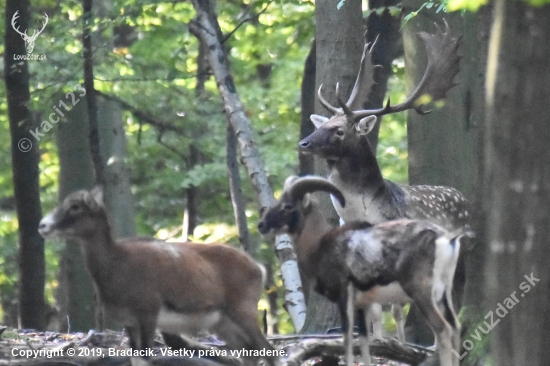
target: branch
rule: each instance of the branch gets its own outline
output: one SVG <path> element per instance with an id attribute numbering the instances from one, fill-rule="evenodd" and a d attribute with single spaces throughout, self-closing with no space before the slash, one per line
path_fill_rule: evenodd
<path id="1" fill-rule="evenodd" d="M 184 154 L 180 152 L 175 148 L 171 146 L 163 141 L 162 140 L 162 136 L 163 136 L 162 132 L 158 134 L 157 141 L 161 146 L 163 146 L 168 150 L 175 154 L 181 159 L 185 161 L 187 158 L 188 157 Z"/>
<path id="2" fill-rule="evenodd" d="M 221 42 L 223 44 L 243 25 L 247 22 L 251 21 L 255 18 L 257 18 L 266 11 L 269 6 L 273 1 L 274 0 L 270 0 L 262 10 L 256 14 L 240 21 L 234 29 L 225 36 Z"/>
<path id="3" fill-rule="evenodd" d="M 282 366 L 298 366 L 310 358 L 319 357 L 330 355 L 335 356 L 344 356 L 344 350 L 343 341 L 340 335 L 340 339 L 321 339 L 317 338 L 309 339 L 288 346 L 287 352 L 288 357 Z M 370 345 L 370 350 L 371 354 L 377 357 L 381 357 L 413 365 L 418 365 L 434 352 L 400 343 L 394 339 L 388 338 L 382 339 L 372 339 Z M 353 351 L 354 355 L 360 355 L 359 340 L 354 340 Z"/>
<path id="4" fill-rule="evenodd" d="M 185 135 L 184 130 L 168 122 L 158 120 L 147 113 L 133 106 L 127 102 L 113 95 L 107 94 L 96 90 L 96 94 L 97 94 L 108 100 L 114 101 L 118 103 L 123 108 L 129 111 L 133 114 L 139 119 L 145 121 L 145 122 L 162 130 L 163 131 L 168 131 L 175 132 L 181 135 Z"/>

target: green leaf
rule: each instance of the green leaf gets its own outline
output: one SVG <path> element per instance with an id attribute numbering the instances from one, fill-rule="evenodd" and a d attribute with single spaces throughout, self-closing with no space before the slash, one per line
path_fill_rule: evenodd
<path id="1" fill-rule="evenodd" d="M 450 11 L 463 10 L 476 11 L 482 6 L 488 3 L 488 0 L 449 0 L 449 2 L 447 8 Z"/>

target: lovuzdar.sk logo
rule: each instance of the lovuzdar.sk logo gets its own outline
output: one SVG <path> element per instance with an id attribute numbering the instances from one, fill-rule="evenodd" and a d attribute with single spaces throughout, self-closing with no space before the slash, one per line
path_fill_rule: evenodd
<path id="1" fill-rule="evenodd" d="M 27 30 L 21 32 L 16 24 L 16 22 L 19 17 L 18 11 L 16 11 L 13 16 L 11 22 L 12 28 L 19 34 L 20 34 L 24 41 L 27 55 L 14 55 L 14 61 L 19 59 L 24 60 L 42 60 L 46 59 L 46 55 L 31 55 L 34 48 L 37 37 L 42 33 L 46 26 L 49 20 L 48 15 L 44 12 L 44 19 L 42 29 L 38 30 L 34 30 L 32 35 L 30 37 L 27 33 Z"/>

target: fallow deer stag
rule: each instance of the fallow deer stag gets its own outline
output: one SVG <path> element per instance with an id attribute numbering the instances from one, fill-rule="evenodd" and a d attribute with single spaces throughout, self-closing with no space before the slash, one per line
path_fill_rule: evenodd
<path id="1" fill-rule="evenodd" d="M 333 199 L 333 204 L 340 217 L 346 222 L 365 221 L 376 224 L 386 221 L 403 218 L 429 220 L 451 231 L 459 229 L 467 229 L 470 225 L 469 203 L 459 191 L 451 187 L 421 185 L 417 186 L 400 185 L 384 179 L 378 164 L 375 154 L 366 136 L 374 126 L 379 116 L 413 109 L 422 114 L 429 113 L 422 109 L 422 100 L 436 101 L 444 98 L 448 90 L 456 85 L 453 81 L 459 70 L 460 57 L 457 53 L 461 37 L 453 37 L 450 33 L 446 20 L 444 31 L 436 23 L 437 31 L 434 35 L 423 32 L 417 34 L 425 45 L 428 57 L 428 63 L 425 73 L 418 85 L 402 104 L 392 105 L 389 99 L 384 107 L 377 109 L 361 109 L 361 104 L 366 101 L 374 83 L 373 72 L 375 67 L 372 62 L 372 50 L 376 43 L 365 43 L 359 72 L 353 89 L 347 102 L 343 101 L 338 83 L 336 87 L 336 95 L 340 107 L 333 106 L 324 99 L 319 88 L 318 95 L 321 104 L 333 115 L 329 118 L 312 114 L 311 119 L 317 130 L 299 142 L 301 152 L 314 154 L 326 160 L 328 167 L 328 178 L 343 194 L 347 203 L 344 208 L 337 200 Z M 454 282 L 455 300 L 460 303 L 464 285 L 464 256 L 460 255 Z"/>

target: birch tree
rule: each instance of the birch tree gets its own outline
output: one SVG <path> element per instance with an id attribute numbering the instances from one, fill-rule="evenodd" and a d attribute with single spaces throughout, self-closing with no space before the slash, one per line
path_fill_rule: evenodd
<path id="1" fill-rule="evenodd" d="M 217 19 L 209 14 L 209 5 L 207 0 L 193 0 L 192 2 L 197 14 L 189 26 L 194 34 L 198 34 L 201 41 L 206 45 L 208 61 L 214 75 L 224 107 L 225 113 L 236 135 L 240 149 L 241 161 L 246 170 L 252 185 L 257 195 L 261 210 L 276 204 L 272 189 L 267 179 L 267 175 L 256 144 L 254 140 L 251 122 L 245 113 L 244 108 L 238 94 L 229 69 L 226 56 L 218 37 L 220 33 L 219 26 Z M 275 238 L 275 248 L 277 256 L 281 263 L 281 269 L 286 292 L 285 299 L 285 305 L 297 332 L 304 324 L 305 314 L 305 301 L 301 286 L 296 257 L 292 245 L 288 236 L 282 235 Z"/>

